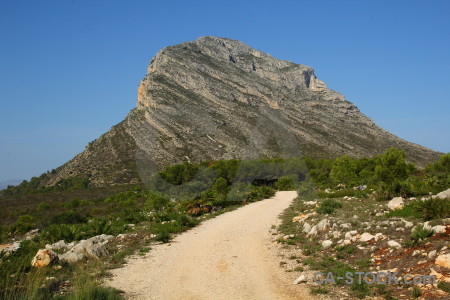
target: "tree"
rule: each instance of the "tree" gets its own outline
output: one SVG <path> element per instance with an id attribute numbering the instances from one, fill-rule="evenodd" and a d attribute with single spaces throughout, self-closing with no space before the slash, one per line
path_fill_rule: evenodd
<path id="1" fill-rule="evenodd" d="M 336 159 L 333 164 L 331 169 L 330 176 L 334 183 L 338 184 L 341 183 L 347 185 L 351 185 L 355 183 L 357 179 L 357 166 L 355 160 L 346 155 Z"/>
<path id="2" fill-rule="evenodd" d="M 414 169 L 414 165 L 410 164 L 406 162 L 406 156 L 404 151 L 391 147 L 384 154 L 377 156 L 376 160 L 375 175 L 377 179 L 381 185 L 381 192 L 388 198 L 401 193 L 402 186 L 402 182 L 407 179 L 409 175 Z"/>

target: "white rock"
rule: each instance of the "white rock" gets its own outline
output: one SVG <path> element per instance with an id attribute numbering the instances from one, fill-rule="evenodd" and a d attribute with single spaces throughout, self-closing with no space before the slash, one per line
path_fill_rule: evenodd
<path id="1" fill-rule="evenodd" d="M 422 252 L 419 250 L 415 250 L 412 252 L 412 256 L 415 256 L 420 254 Z"/>
<path id="2" fill-rule="evenodd" d="M 441 192 L 436 195 L 432 196 L 433 199 L 445 199 L 450 198 L 450 188 L 446 190 Z"/>
<path id="3" fill-rule="evenodd" d="M 344 245 L 348 245 L 352 244 L 351 240 L 347 239 L 345 239 L 342 244 Z"/>
<path id="4" fill-rule="evenodd" d="M 308 234 L 311 230 L 311 226 L 310 224 L 305 222 L 303 225 L 303 232 Z"/>
<path id="5" fill-rule="evenodd" d="M 372 234 L 365 232 L 362 234 L 361 234 L 360 238 L 360 242 L 367 242 L 371 240 L 375 239 L 375 235 L 374 237 Z"/>
<path id="6" fill-rule="evenodd" d="M 450 269 L 450 254 L 446 254 L 438 256 L 435 262 L 435 264 L 445 268 Z"/>
<path id="7" fill-rule="evenodd" d="M 402 209 L 404 205 L 404 201 L 402 197 L 396 197 L 389 201 L 388 205 L 387 205 L 390 210 L 397 210 Z"/>
<path id="8" fill-rule="evenodd" d="M 329 229 L 329 221 L 326 219 L 324 219 L 320 221 L 317 225 L 317 230 L 319 231 L 323 231 L 327 229 L 328 227 Z"/>
<path id="9" fill-rule="evenodd" d="M 429 252 L 428 256 L 430 259 L 434 259 L 436 257 L 437 253 L 437 252 L 438 251 L 434 250 L 430 252 Z"/>
<path id="10" fill-rule="evenodd" d="M 404 223 L 406 228 L 410 228 L 414 226 L 415 225 L 411 222 L 404 220 L 403 221 Z"/>
<path id="11" fill-rule="evenodd" d="M 313 236 L 317 234 L 317 227 L 315 224 L 308 233 L 307 235 L 309 236 Z"/>
<path id="12" fill-rule="evenodd" d="M 295 280 L 294 280 L 293 284 L 297 284 L 305 282 L 307 282 L 306 276 L 302 274 L 303 275 L 301 275 Z"/>
<path id="13" fill-rule="evenodd" d="M 393 240 L 389 240 L 391 241 L 388 241 L 388 245 L 393 248 L 401 248 L 401 245 L 397 242 Z"/>
<path id="14" fill-rule="evenodd" d="M 433 230 L 435 234 L 441 233 L 445 233 L 446 231 L 446 226 L 439 225 L 435 225 L 437 226 L 432 227 L 432 231 Z"/>
<path id="15" fill-rule="evenodd" d="M 325 248 L 325 249 L 330 247 L 333 243 L 331 240 L 326 240 L 322 242 L 322 247 Z"/>

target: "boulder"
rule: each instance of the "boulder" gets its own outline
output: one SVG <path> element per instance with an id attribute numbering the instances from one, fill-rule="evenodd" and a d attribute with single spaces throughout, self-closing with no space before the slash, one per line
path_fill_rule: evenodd
<path id="1" fill-rule="evenodd" d="M 437 251 L 436 250 L 432 250 L 432 251 L 428 253 L 428 257 L 431 259 L 434 259 L 436 257 L 437 253 Z"/>
<path id="2" fill-rule="evenodd" d="M 320 221 L 317 225 L 317 230 L 320 231 L 325 231 L 328 227 L 329 229 L 330 223 L 327 219 L 326 219 L 324 219 Z"/>
<path id="3" fill-rule="evenodd" d="M 437 225 L 431 228 L 435 234 L 441 233 L 445 233 L 446 231 L 446 226 L 441 225 Z"/>
<path id="4" fill-rule="evenodd" d="M 72 249 L 65 253 L 59 256 L 61 260 L 66 261 L 70 263 L 74 263 L 82 259 L 89 257 L 97 258 L 103 256 L 109 255 L 108 249 L 107 249 L 106 245 L 110 239 L 115 238 L 111 235 L 107 235 L 104 234 L 92 237 L 86 240 L 82 240 L 75 244 Z"/>
<path id="5" fill-rule="evenodd" d="M 53 244 L 47 244 L 45 247 L 46 249 L 51 250 L 60 250 L 68 247 L 64 240 L 61 240 Z"/>
<path id="6" fill-rule="evenodd" d="M 30 264 L 34 267 L 41 267 L 49 265 L 54 263 L 58 261 L 59 260 L 58 256 L 54 251 L 46 249 L 40 249 L 36 254 L 32 260 Z"/>
<path id="7" fill-rule="evenodd" d="M 360 240 L 362 242 L 367 242 L 372 240 L 376 237 L 371 234 L 366 232 L 362 234 L 361 233 Z"/>
<path id="8" fill-rule="evenodd" d="M 403 208 L 404 206 L 404 199 L 401 197 L 396 197 L 389 201 L 387 205 L 390 210 L 398 210 Z"/>
<path id="9" fill-rule="evenodd" d="M 432 196 L 433 199 L 446 199 L 450 198 L 450 188 L 446 190 L 441 192 L 436 195 Z"/>
<path id="10" fill-rule="evenodd" d="M 446 268 L 450 270 L 450 254 L 443 254 L 445 255 L 441 255 L 436 258 L 435 264 L 442 267 Z"/>
<path id="11" fill-rule="evenodd" d="M 8 244 L 0 245 L 0 253 L 5 253 L 5 255 L 8 255 L 18 250 L 20 247 L 21 242 L 17 241 L 12 244 Z"/>
<path id="12" fill-rule="evenodd" d="M 311 230 L 311 226 L 310 224 L 305 222 L 303 225 L 303 232 L 308 234 Z"/>
<path id="13" fill-rule="evenodd" d="M 330 247 L 333 243 L 331 240 L 326 240 L 322 242 L 322 247 L 325 248 L 325 249 Z"/>
<path id="14" fill-rule="evenodd" d="M 401 244 L 400 244 L 397 242 L 393 240 L 389 240 L 391 241 L 388 241 L 388 245 L 393 248 L 401 248 Z"/>
<path id="15" fill-rule="evenodd" d="M 293 284 L 298 284 L 303 282 L 307 282 L 306 276 L 305 275 L 301 275 L 295 280 L 294 280 Z"/>

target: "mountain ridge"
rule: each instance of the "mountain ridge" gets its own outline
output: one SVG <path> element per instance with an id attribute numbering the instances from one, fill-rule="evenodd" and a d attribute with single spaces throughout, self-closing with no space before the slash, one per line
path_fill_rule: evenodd
<path id="1" fill-rule="evenodd" d="M 374 121 L 361 113 L 357 107 L 336 91 L 327 88 L 326 84 L 315 76 L 313 68 L 284 60 L 280 60 L 236 40 L 206 36 L 193 41 L 167 47 L 159 51 L 151 60 L 145 76 L 138 87 L 136 108 L 131 111 L 124 120 L 86 147 L 84 151 L 56 170 L 44 185 L 55 185 L 59 180 L 76 176 L 88 177 L 93 185 L 97 186 L 110 184 L 137 183 L 161 168 L 175 163 L 237 158 L 242 159 L 262 157 L 286 157 L 307 155 L 314 157 L 336 157 L 346 154 L 357 157 L 376 155 L 393 146 L 405 151 L 410 161 L 422 165 L 438 159 L 440 153 L 399 138 L 376 125 Z"/>

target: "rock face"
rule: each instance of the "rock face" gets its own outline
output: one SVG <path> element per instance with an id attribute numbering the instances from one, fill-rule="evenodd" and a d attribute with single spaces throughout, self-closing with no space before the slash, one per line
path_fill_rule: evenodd
<path id="1" fill-rule="evenodd" d="M 403 140 L 380 128 L 340 94 L 328 88 L 324 82 L 318 79 L 311 67 L 277 59 L 268 54 L 254 49 L 238 41 L 214 37 L 202 37 L 198 40 L 164 48 L 151 60 L 147 74 L 138 87 L 137 107 L 124 120 L 98 139 L 90 143 L 83 152 L 54 172 L 45 185 L 53 185 L 62 179 L 77 176 L 89 178 L 92 185 L 101 185 L 119 183 L 131 183 L 143 180 L 154 171 L 168 165 L 185 161 L 197 162 L 218 159 L 270 157 L 283 157 L 305 155 L 316 157 L 336 157 L 346 154 L 357 157 L 378 154 L 393 146 L 405 150 L 409 160 L 422 165 L 439 157 L 439 153 Z"/>

